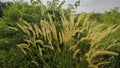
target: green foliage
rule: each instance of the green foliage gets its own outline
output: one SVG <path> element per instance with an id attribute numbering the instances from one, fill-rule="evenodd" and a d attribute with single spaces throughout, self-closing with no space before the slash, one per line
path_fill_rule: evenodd
<path id="1" fill-rule="evenodd" d="M 96 13 L 91 16 L 91 19 L 94 20 L 95 20 L 101 23 L 108 24 L 108 25 L 111 24 L 119 24 L 120 20 L 120 16 L 119 7 L 116 7 L 110 10 L 111 11 L 106 11 L 103 13 Z"/>
<path id="2" fill-rule="evenodd" d="M 119 24 L 120 20 L 120 18 L 119 20 L 120 16 L 119 9 L 117 7 L 113 9 L 110 10 L 112 11 L 107 12 L 106 11 L 104 15 L 103 13 L 103 17 L 102 15 L 101 20 L 104 20 L 102 21 L 106 23 Z"/>
<path id="3" fill-rule="evenodd" d="M 1 1 L 0 2 L 0 17 L 3 17 L 3 13 L 4 15 L 3 11 L 6 7 L 12 5 L 12 2 L 8 2 L 4 3 Z"/>
<path id="4" fill-rule="evenodd" d="M 10 6 L 5 9 L 4 10 L 4 15 L 5 19 L 13 21 L 17 21 L 18 22 L 20 18 L 22 18 L 29 22 L 38 22 L 40 17 L 39 11 L 40 12 L 38 7 L 36 7 L 28 5 L 28 3 L 23 3 L 15 2 L 14 4 Z"/>

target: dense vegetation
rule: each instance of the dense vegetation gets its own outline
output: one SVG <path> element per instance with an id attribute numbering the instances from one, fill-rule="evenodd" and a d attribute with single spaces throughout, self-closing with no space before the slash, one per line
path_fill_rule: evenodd
<path id="1" fill-rule="evenodd" d="M 78 1 L 74 4 L 70 4 L 68 8 L 69 9 L 63 9 L 62 6 L 65 2 L 66 1 L 59 3 L 59 0 L 54 0 L 51 2 L 47 2 L 47 6 L 43 4 L 41 0 L 35 1 L 31 0 L 31 4 L 30 4 L 23 2 L 5 2 L 7 3 L 0 2 L 0 68 L 53 68 L 120 68 L 120 13 L 118 8 L 116 7 L 110 10 L 103 13 L 93 13 L 95 12 L 88 13 L 84 13 L 76 14 L 74 10 L 75 9 L 80 5 L 80 1 Z"/>

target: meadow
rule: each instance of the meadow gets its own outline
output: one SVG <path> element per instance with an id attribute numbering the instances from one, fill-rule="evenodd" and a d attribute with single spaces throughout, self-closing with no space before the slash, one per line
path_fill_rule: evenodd
<path id="1" fill-rule="evenodd" d="M 80 1 L 75 2 L 74 6 L 70 4 L 68 8 L 65 9 L 61 6 L 66 2 L 64 1 L 60 3 L 56 0 L 51 1 L 48 1 L 47 6 L 43 4 L 41 0 L 35 1 L 31 0 L 30 4 L 23 2 L 0 2 L 0 68 L 120 68 L 120 14 L 118 6 L 114 8 L 109 11 L 105 11 L 104 13 L 98 13 L 92 12 L 88 13 L 82 12 L 84 13 L 75 13 L 78 6 L 80 6 Z"/>

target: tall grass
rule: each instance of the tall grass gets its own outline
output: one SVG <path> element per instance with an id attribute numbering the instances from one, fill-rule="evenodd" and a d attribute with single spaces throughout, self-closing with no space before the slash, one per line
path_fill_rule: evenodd
<path id="1" fill-rule="evenodd" d="M 86 16 L 83 15 L 85 14 L 80 14 L 82 15 L 78 16 L 77 21 L 75 21 L 76 17 L 74 14 L 70 13 L 70 15 L 69 19 L 66 18 L 64 12 L 61 12 L 62 16 L 61 17 L 61 22 L 58 21 L 55 22 L 52 20 L 52 16 L 49 14 L 48 13 L 49 20 L 40 20 L 40 23 L 38 24 L 30 24 L 27 22 L 23 20 L 20 21 L 24 23 L 25 24 L 19 24 L 18 22 L 18 28 L 12 27 L 8 27 L 15 30 L 19 30 L 23 32 L 24 33 L 26 38 L 23 40 L 26 42 L 16 45 L 21 48 L 25 55 L 28 55 L 32 63 L 36 64 L 36 66 L 46 68 L 98 68 L 102 66 L 106 65 L 112 62 L 111 58 L 118 55 L 116 52 L 110 51 L 108 50 L 112 47 L 110 46 L 117 46 L 115 45 L 105 45 L 106 48 L 102 48 L 102 42 L 100 42 L 110 34 L 116 31 L 119 27 L 120 26 L 115 25 L 111 25 L 103 29 L 102 30 L 102 25 L 104 24 L 96 24 L 96 22 L 92 21 L 88 21 L 91 14 L 89 14 Z M 82 21 L 84 17 L 85 18 L 83 22 L 81 24 L 81 19 Z M 56 26 L 56 22 L 57 22 L 57 24 Z M 110 44 L 112 44 L 111 41 Z M 118 44 L 116 43 L 115 43 L 113 44 Z"/>

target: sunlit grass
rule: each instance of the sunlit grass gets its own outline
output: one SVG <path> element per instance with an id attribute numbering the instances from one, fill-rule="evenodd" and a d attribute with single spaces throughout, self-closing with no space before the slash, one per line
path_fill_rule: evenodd
<path id="1" fill-rule="evenodd" d="M 53 22 L 51 17 L 48 13 L 49 21 L 43 20 L 41 20 L 39 24 L 34 24 L 32 25 L 28 23 L 25 21 L 22 22 L 24 23 L 23 25 L 19 24 L 17 24 L 19 28 L 10 27 L 11 29 L 20 30 L 24 33 L 25 33 L 26 38 L 25 41 L 27 43 L 18 44 L 17 46 L 21 48 L 21 49 L 26 55 L 30 55 L 32 59 L 34 56 L 35 58 L 34 54 L 38 54 L 35 56 L 39 57 L 30 61 L 34 63 L 38 66 L 40 65 L 37 59 L 41 58 L 40 59 L 41 61 L 45 66 L 50 67 L 56 67 L 58 66 L 59 68 L 64 67 L 69 67 L 71 68 L 75 66 L 76 67 L 81 68 L 85 66 L 89 68 L 97 68 L 101 65 L 106 64 L 108 64 L 112 61 L 104 59 L 103 55 L 107 55 L 111 56 L 108 58 L 110 58 L 113 56 L 117 56 L 118 54 L 114 52 L 108 50 L 104 48 L 101 48 L 102 40 L 115 31 L 120 27 L 116 25 L 111 25 L 105 28 L 106 29 L 101 29 L 102 25 L 103 24 L 96 24 L 95 22 L 91 21 L 89 21 L 89 17 L 91 14 L 87 16 L 85 18 L 83 23 L 80 22 L 84 16 L 82 15 L 79 16 L 77 22 L 73 21 L 75 20 L 75 16 L 71 13 L 69 18 L 71 19 L 69 20 L 67 20 L 64 14 L 64 12 L 62 12 L 61 23 L 57 23 L 61 26 L 59 30 L 57 30 L 58 26 Z M 87 45 L 87 50 L 84 48 L 86 45 L 82 44 L 83 42 L 84 44 L 86 40 L 88 44 Z M 109 44 L 105 46 L 108 48 L 110 48 Z M 57 63 L 55 66 L 54 63 L 57 62 Z M 83 52 L 81 49 L 83 47 Z M 84 64 L 82 63 L 86 62 L 86 64 Z M 46 56 L 48 56 L 47 58 L 46 60 Z M 82 26 L 79 25 L 82 24 Z M 84 34 L 84 36 L 81 35 Z M 115 46 L 114 44 L 113 46 Z M 50 54 L 52 55 L 49 55 Z M 52 63 L 54 64 L 51 64 Z"/>

